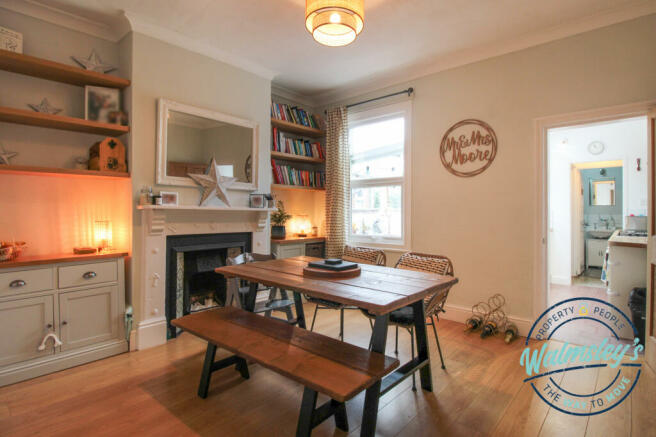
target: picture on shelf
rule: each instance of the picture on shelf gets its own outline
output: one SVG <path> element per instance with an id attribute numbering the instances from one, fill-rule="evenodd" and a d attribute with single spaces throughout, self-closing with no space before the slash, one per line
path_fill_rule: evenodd
<path id="1" fill-rule="evenodd" d="M 250 207 L 253 208 L 263 208 L 266 206 L 265 195 L 263 194 L 250 194 Z"/>
<path id="2" fill-rule="evenodd" d="M 110 123 L 112 118 L 111 114 L 120 111 L 120 90 L 111 88 L 92 86 L 85 86 L 85 120 L 96 121 L 106 123 Z"/>
<path id="3" fill-rule="evenodd" d="M 178 206 L 178 192 L 174 192 L 160 191 L 161 200 L 161 204 L 164 205 Z"/>

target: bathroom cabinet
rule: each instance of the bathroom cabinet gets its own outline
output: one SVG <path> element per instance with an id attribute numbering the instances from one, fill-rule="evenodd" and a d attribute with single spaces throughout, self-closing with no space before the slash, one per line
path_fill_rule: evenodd
<path id="1" fill-rule="evenodd" d="M 586 239 L 586 267 L 602 267 L 606 250 L 608 244 L 608 240 L 604 239 Z"/>

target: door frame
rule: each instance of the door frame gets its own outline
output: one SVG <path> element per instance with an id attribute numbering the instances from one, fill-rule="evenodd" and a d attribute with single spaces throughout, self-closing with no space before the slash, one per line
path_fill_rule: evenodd
<path id="1" fill-rule="evenodd" d="M 549 129 L 601 122 L 641 116 L 649 117 L 656 105 L 656 100 L 650 100 L 641 102 L 569 113 L 538 118 L 534 119 L 534 126 L 535 144 L 538 151 L 535 168 L 538 179 L 536 186 L 535 199 L 536 218 L 535 223 L 534 259 L 534 281 L 533 312 L 535 319 L 547 308 L 548 296 L 548 197 L 548 154 L 547 133 Z M 654 188 L 655 179 L 652 170 L 653 153 L 651 145 L 651 136 L 648 136 L 648 166 L 649 170 L 648 179 L 648 210 L 650 227 L 648 235 L 652 234 L 651 223 L 656 219 L 653 214 Z M 646 356 L 656 355 L 656 344 L 647 334 L 646 345 Z M 647 320 L 647 330 L 651 325 L 650 300 L 648 297 Z M 652 296 L 652 280 L 649 276 L 647 280 L 648 296 Z M 651 258 L 648 254 L 648 274 L 651 273 Z"/>

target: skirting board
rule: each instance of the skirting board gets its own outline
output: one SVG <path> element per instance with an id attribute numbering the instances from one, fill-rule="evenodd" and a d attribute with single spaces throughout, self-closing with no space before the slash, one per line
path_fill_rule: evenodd
<path id="1" fill-rule="evenodd" d="M 440 317 L 445 319 L 463 323 L 472 315 L 471 308 L 463 306 L 450 304 L 446 303 L 444 308 L 446 312 L 440 314 Z M 534 321 L 532 320 L 510 315 L 507 315 L 509 321 L 513 322 L 518 328 L 520 336 L 526 336 L 528 333 Z"/>
<path id="2" fill-rule="evenodd" d="M 167 340 L 167 326 L 166 317 L 159 317 L 141 321 L 137 323 L 135 345 L 133 350 L 141 350 L 160 345 L 165 344 Z"/>
<path id="3" fill-rule="evenodd" d="M 554 276 L 552 274 L 550 282 L 551 284 L 564 285 L 571 285 L 572 283 L 571 277 L 568 277 Z"/>

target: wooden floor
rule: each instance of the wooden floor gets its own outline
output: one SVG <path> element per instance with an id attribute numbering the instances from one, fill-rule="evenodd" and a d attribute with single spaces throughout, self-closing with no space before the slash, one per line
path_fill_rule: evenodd
<path id="1" fill-rule="evenodd" d="M 197 398 L 196 393 L 205 347 L 202 342 L 187 334 L 165 345 L 147 350 L 125 354 L 0 389 L 0 436 L 259 436 L 294 436 L 302 394 L 302 386 L 256 365 L 251 366 L 251 378 L 243 381 L 233 369 L 226 369 L 214 374 L 208 399 Z M 632 395 L 621 405 L 605 414 L 589 417 L 570 416 L 548 408 L 522 380 L 525 374 L 518 364 L 522 345 L 519 340 L 508 346 L 499 338 L 480 339 L 477 334 L 465 334 L 461 324 L 443 320 L 437 325 L 446 358 L 446 372 L 440 368 L 432 331 L 429 336 L 433 369 L 434 393 L 412 392 L 410 378 L 381 399 L 377 435 L 386 436 L 626 436 L 656 436 L 656 419 L 654 401 L 656 397 L 656 375 L 646 366 Z M 366 347 L 371 332 L 367 321 L 358 311 L 346 311 L 346 340 Z M 321 310 L 315 330 L 336 337 L 338 329 L 338 312 Z M 363 393 L 347 404 L 352 436 L 358 435 L 363 403 Z M 602 384 L 607 375 L 601 372 L 571 382 L 584 390 Z M 327 421 L 314 430 L 313 436 L 347 435 L 336 430 L 332 421 Z M 400 331 L 400 356 L 402 363 L 410 355 L 409 336 L 405 331 Z M 390 329 L 387 354 L 393 354 L 394 330 Z M 307 305 L 305 314 L 312 314 L 313 306 Z"/>

